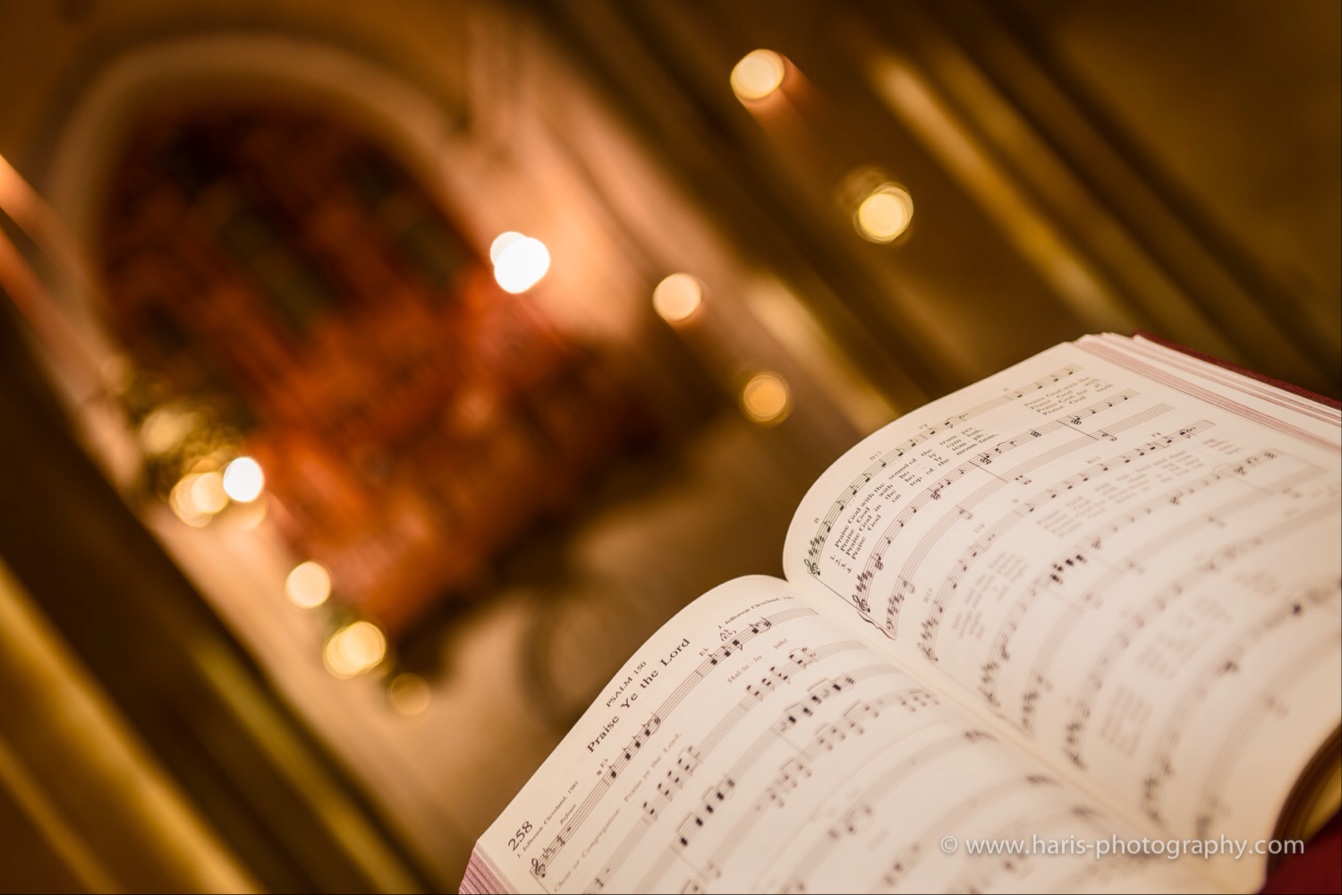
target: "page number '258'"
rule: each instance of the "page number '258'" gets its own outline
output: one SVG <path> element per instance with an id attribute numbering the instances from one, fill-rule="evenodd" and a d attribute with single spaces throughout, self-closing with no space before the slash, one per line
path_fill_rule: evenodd
<path id="1" fill-rule="evenodd" d="M 530 821 L 524 821 L 517 830 L 513 837 L 509 839 L 509 846 L 510 850 L 515 851 L 525 842 L 526 838 L 532 831 L 533 827 Z"/>

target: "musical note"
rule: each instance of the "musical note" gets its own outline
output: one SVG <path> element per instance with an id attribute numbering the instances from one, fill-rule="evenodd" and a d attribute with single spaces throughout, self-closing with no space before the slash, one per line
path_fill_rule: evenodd
<path id="1" fill-rule="evenodd" d="M 734 780 L 725 777 L 718 785 L 708 790 L 702 798 L 700 807 L 688 815 L 677 828 L 677 842 L 681 848 L 687 848 L 695 836 L 724 802 L 733 794 L 736 785 Z"/>
<path id="2" fill-rule="evenodd" d="M 902 708 L 911 713 L 940 704 L 939 699 L 931 692 L 923 688 L 916 688 L 899 692 L 896 703 Z"/>
<path id="3" fill-rule="evenodd" d="M 1069 366 L 1057 373 L 1016 389 L 1006 391 L 1003 395 L 971 408 L 963 413 L 946 419 L 940 425 L 928 428 L 881 455 L 845 488 L 823 518 L 808 545 L 808 570 L 819 576 L 819 559 L 836 522 L 850 503 L 874 477 L 901 457 L 941 431 L 955 427 L 1006 404 L 1053 385 L 1077 373 L 1080 367 Z"/>
<path id="4" fill-rule="evenodd" d="M 798 788 L 802 781 L 809 779 L 812 775 L 809 763 L 796 758 L 789 758 L 782 766 L 779 773 L 768 786 L 765 791 L 764 799 L 781 809 L 786 803 L 787 796 Z"/>

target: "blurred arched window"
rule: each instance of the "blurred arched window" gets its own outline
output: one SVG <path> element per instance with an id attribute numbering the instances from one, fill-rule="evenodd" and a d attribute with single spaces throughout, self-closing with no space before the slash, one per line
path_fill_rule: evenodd
<path id="1" fill-rule="evenodd" d="M 618 376 L 597 350 L 561 333 L 526 296 L 506 294 L 446 214 L 396 161 L 373 142 L 334 120 L 280 107 L 221 105 L 173 111 L 141 120 L 112 172 L 100 244 L 108 325 L 130 351 L 129 403 L 138 421 L 147 494 L 166 499 L 186 523 L 203 525 L 219 514 L 250 520 L 266 511 L 299 559 L 314 559 L 330 570 L 338 603 L 396 633 L 442 597 L 471 589 L 505 548 L 570 507 L 583 484 L 616 454 L 647 439 L 651 431 L 628 379 Z M 220 477 L 233 458 L 252 456 L 264 471 L 268 506 L 220 493 Z"/>

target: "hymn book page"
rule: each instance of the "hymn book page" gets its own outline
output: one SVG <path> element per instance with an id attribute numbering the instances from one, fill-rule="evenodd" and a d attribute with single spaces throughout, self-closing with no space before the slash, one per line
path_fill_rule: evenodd
<path id="1" fill-rule="evenodd" d="M 1316 439 L 1299 439 L 1152 381 L 1065 344 L 902 418 L 859 444 L 826 472 L 803 500 L 789 532 L 784 562 L 788 577 L 854 622 L 919 676 L 952 693 L 1054 766 L 1154 830 L 1181 837 L 1268 837 L 1290 787 L 1316 749 L 1337 728 L 1342 700 L 1342 607 L 1340 603 L 1339 454 Z M 1261 883 L 1265 858 L 1239 868 Z"/>
<path id="2" fill-rule="evenodd" d="M 727 583 L 696 601 L 652 637 L 626 665 L 477 846 L 463 892 L 503 886 L 533 892 L 845 892 L 946 890 L 1203 891 L 1212 885 L 1183 863 L 1122 855 L 1099 860 L 1083 848 L 1100 840 L 1136 835 L 1113 821 L 1098 803 L 1059 782 L 1043 765 L 1006 743 L 801 598 L 786 581 L 752 576 Z M 1016 853 L 970 854 L 980 842 L 1016 842 Z"/>

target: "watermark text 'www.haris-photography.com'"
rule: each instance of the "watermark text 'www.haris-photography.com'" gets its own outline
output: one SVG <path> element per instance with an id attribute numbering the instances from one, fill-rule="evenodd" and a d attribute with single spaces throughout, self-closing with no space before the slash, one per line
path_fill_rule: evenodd
<path id="1" fill-rule="evenodd" d="M 1212 839 L 1127 838 L 1114 835 L 1107 838 L 1087 839 L 1073 836 L 1050 838 L 1033 835 L 1025 838 L 983 839 L 958 839 L 953 836 L 945 836 L 940 843 L 941 852 L 948 855 L 962 851 L 967 855 L 1002 856 L 1092 856 L 1097 859 L 1113 856 L 1165 857 L 1171 860 L 1186 856 L 1208 859 L 1226 855 L 1238 860 L 1248 856 L 1272 856 L 1301 854 L 1304 849 L 1304 840 L 1234 839 L 1223 836 Z"/>

